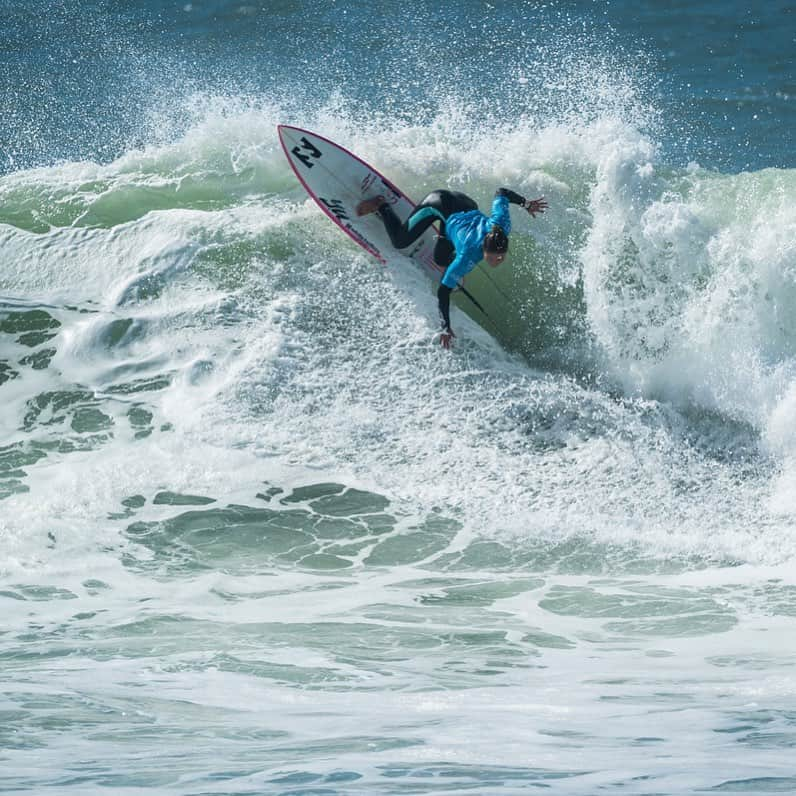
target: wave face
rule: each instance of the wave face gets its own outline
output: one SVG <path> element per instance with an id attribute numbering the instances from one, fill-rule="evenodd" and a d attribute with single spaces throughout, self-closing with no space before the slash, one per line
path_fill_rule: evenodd
<path id="1" fill-rule="evenodd" d="M 785 792 L 794 783 L 779 754 L 793 732 L 789 629 L 796 606 L 792 565 L 796 552 L 796 176 L 777 141 L 749 152 L 750 113 L 792 113 L 775 19 L 738 16 L 733 35 L 746 46 L 767 30 L 770 49 L 744 67 L 749 92 L 721 107 L 739 129 L 716 145 L 712 91 L 739 89 L 691 40 L 696 18 L 717 53 L 728 19 L 704 2 L 664 25 L 652 3 L 610 20 L 573 5 L 494 7 L 465 4 L 455 13 L 417 2 L 382 62 L 367 57 L 385 30 L 361 10 L 215 3 L 119 11 L 109 4 L 55 4 L 38 28 L 22 6 L 9 8 L 9 59 L 41 56 L 41 66 L 6 84 L 18 113 L 0 182 L 0 593 L 5 615 L 0 654 L 12 685 L 3 696 L 4 788 L 76 792 L 102 788 L 181 793 L 519 792 L 538 785 L 557 793 Z M 550 212 L 532 220 L 514 210 L 509 260 L 492 274 L 503 298 L 492 335 L 453 308 L 458 344 L 451 355 L 439 350 L 434 286 L 399 255 L 382 267 L 338 231 L 298 186 L 277 141 L 278 122 L 315 129 L 374 164 L 414 198 L 442 185 L 471 194 L 484 208 L 500 184 L 550 201 Z M 71 82 L 40 54 L 58 32 L 75 77 L 96 76 L 93 91 Z M 24 102 L 49 83 L 63 86 L 51 108 Z M 651 50 L 639 55 L 641 20 L 658 22 Z M 321 72 L 305 47 L 308 25 L 329 68 Z M 117 53 L 128 23 L 142 31 L 138 45 Z M 125 98 L 125 112 L 102 117 L 108 95 Z M 750 91 L 765 69 L 768 93 Z M 348 76 L 370 66 L 368 86 Z M 701 63 L 703 83 L 685 86 Z M 69 33 L 80 17 L 84 40 Z"/>
<path id="2" fill-rule="evenodd" d="M 793 453 L 788 427 L 794 364 L 794 173 L 788 169 L 726 175 L 694 167 L 678 171 L 657 162 L 654 142 L 615 118 L 568 128 L 516 127 L 502 138 L 491 130 L 486 138 L 457 119 L 455 137 L 443 120 L 356 133 L 346 113 L 328 108 L 301 123 L 322 128 L 381 166 L 414 196 L 454 174 L 447 184 L 488 200 L 496 183 L 548 197 L 557 212 L 515 224 L 510 265 L 493 273 L 505 301 L 498 337 L 513 359 L 459 314 L 464 329 L 457 356 L 441 359 L 431 343 L 436 321 L 432 286 L 397 256 L 385 272 L 336 232 L 297 187 L 274 136 L 280 108 L 232 105 L 215 111 L 176 142 L 129 153 L 111 164 L 68 164 L 9 175 L 0 184 L 6 330 L 12 347 L 4 375 L 6 392 L 18 396 L 9 415 L 9 444 L 17 444 L 20 423 L 31 440 L 85 434 L 78 418 L 88 412 L 90 436 L 110 448 L 144 437 L 130 417 L 148 416 L 147 432 L 167 426 L 167 437 L 187 432 L 186 406 L 196 412 L 191 433 L 203 433 L 219 447 L 275 447 L 293 462 L 302 450 L 357 479 L 366 474 L 423 504 L 454 496 L 450 508 L 487 523 L 504 498 L 493 490 L 483 450 L 500 451 L 502 476 L 529 516 L 584 500 L 578 530 L 602 528 L 593 500 L 601 485 L 590 464 L 564 488 L 546 489 L 528 476 L 553 448 L 570 450 L 573 433 L 587 448 L 610 439 L 620 460 L 628 436 L 621 502 L 642 489 L 627 517 L 631 526 L 654 505 L 651 541 L 670 516 L 690 515 L 686 551 L 696 541 L 691 530 L 725 525 L 723 506 L 740 498 L 735 485 L 717 490 L 710 506 L 671 493 L 664 498 L 638 477 L 639 450 L 646 450 L 650 472 L 683 470 L 683 438 L 713 438 L 688 466 L 701 467 L 703 455 L 720 456 L 731 473 L 736 447 L 760 470 L 745 501 L 752 523 L 777 467 Z M 491 165 L 494 146 L 512 154 L 512 170 Z M 656 444 L 647 450 L 649 433 L 667 438 L 666 465 Z M 746 543 L 744 534 L 716 555 L 739 555 Z M 474 474 L 465 497 L 456 486 L 462 472 Z M 434 438 L 448 461 L 442 466 L 427 445 Z M 526 443 L 547 425 L 541 452 Z M 594 427 L 580 425 L 582 412 L 601 417 Z M 474 424 L 470 433 L 450 434 L 458 423 Z M 241 441 L 224 436 L 242 423 Z M 306 435 L 290 429 L 299 415 Z M 558 374 L 541 380 L 535 366 Z M 570 470 L 566 456 L 553 469 Z M 25 477 L 8 488 L 26 488 Z"/>

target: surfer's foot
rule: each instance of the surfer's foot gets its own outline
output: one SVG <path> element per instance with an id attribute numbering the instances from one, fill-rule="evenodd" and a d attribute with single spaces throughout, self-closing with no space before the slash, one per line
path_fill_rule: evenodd
<path id="1" fill-rule="evenodd" d="M 386 202 L 384 196 L 380 195 L 362 201 L 357 205 L 356 210 L 357 216 L 362 216 L 374 213 Z"/>

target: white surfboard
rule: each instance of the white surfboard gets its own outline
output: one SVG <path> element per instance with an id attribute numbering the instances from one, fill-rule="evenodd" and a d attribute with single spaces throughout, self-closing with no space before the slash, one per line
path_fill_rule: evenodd
<path id="1" fill-rule="evenodd" d="M 415 204 L 380 172 L 343 147 L 316 133 L 288 125 L 279 125 L 277 131 L 286 156 L 299 180 L 308 193 L 331 220 L 359 245 L 383 263 L 397 251 L 422 265 L 437 284 L 445 270 L 434 263 L 433 253 L 439 231 L 432 225 L 410 246 L 398 251 L 393 247 L 382 221 L 376 213 L 360 217 L 356 216 L 356 207 L 364 199 L 382 195 L 392 206 L 399 219 L 403 222 L 415 208 Z M 481 302 L 496 303 L 488 293 L 496 291 L 490 280 L 481 280 L 484 284 L 465 291 L 468 301 L 461 308 L 481 325 L 492 329 L 493 324 L 485 313 Z"/>
<path id="2" fill-rule="evenodd" d="M 313 132 L 286 125 L 279 125 L 278 130 L 281 144 L 296 175 L 308 193 L 331 219 L 337 225 L 356 242 L 380 261 L 385 262 L 389 254 L 396 251 L 392 245 L 382 222 L 376 214 L 360 217 L 356 216 L 356 206 L 364 199 L 383 194 L 401 221 L 405 220 L 415 207 L 414 203 L 385 177 L 371 166 L 343 147 Z M 425 265 L 437 278 L 442 271 L 433 262 L 433 252 L 437 232 L 430 227 L 412 246 L 399 251 Z"/>

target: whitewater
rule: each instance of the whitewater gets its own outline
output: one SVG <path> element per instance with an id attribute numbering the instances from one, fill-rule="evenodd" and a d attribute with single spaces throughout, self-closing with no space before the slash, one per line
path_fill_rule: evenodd
<path id="1" fill-rule="evenodd" d="M 175 105 L 148 109 L 143 139 L 108 158 L 66 158 L 6 169 L 0 180 L 0 655 L 0 789 L 7 793 L 326 794 L 557 793 L 786 793 L 796 791 L 796 636 L 796 170 L 779 166 L 731 170 L 672 157 L 654 107 L 625 74 L 593 68 L 587 105 L 580 62 L 556 78 L 569 99 L 543 115 L 511 96 L 509 125 L 453 92 L 416 120 L 368 106 L 338 87 L 318 104 L 263 91 L 225 94 L 188 90 Z M 486 207 L 498 185 L 548 199 L 550 210 L 534 220 L 515 213 L 509 259 L 495 274 L 506 301 L 498 329 L 483 330 L 454 307 L 455 350 L 438 346 L 435 285 L 400 254 L 381 266 L 333 226 L 298 184 L 279 145 L 276 126 L 285 123 L 316 130 L 371 162 L 415 200 L 437 186 L 465 191 Z M 528 79 L 518 72 L 511 91 L 523 91 Z"/>

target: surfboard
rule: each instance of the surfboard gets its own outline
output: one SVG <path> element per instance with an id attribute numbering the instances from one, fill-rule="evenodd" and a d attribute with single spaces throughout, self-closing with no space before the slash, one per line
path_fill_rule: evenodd
<path id="1" fill-rule="evenodd" d="M 343 147 L 316 133 L 288 125 L 278 125 L 280 141 L 286 156 L 297 177 L 307 192 L 329 218 L 359 245 L 384 264 L 390 253 L 395 252 L 383 224 L 375 213 L 361 217 L 356 216 L 356 206 L 364 199 L 382 194 L 403 222 L 416 206 L 404 193 L 376 169 Z M 441 271 L 433 262 L 433 252 L 437 232 L 430 227 L 412 246 L 399 251 L 418 262 L 438 278 Z"/>
<path id="2" fill-rule="evenodd" d="M 376 213 L 360 217 L 356 213 L 356 207 L 363 199 L 383 195 L 401 221 L 405 220 L 415 208 L 414 202 L 378 170 L 342 146 L 314 132 L 288 125 L 277 125 L 280 143 L 295 174 L 309 195 L 332 221 L 355 242 L 382 263 L 398 252 L 418 263 L 438 283 L 444 270 L 434 263 L 433 253 L 438 233 L 436 227 L 429 227 L 418 240 L 405 249 L 396 250 L 392 245 L 382 222 Z M 484 311 L 484 304 L 499 307 L 504 302 L 492 280 L 480 278 L 477 286 L 471 287 L 468 279 L 467 304 L 455 302 L 481 326 L 494 333 L 494 323 Z"/>

